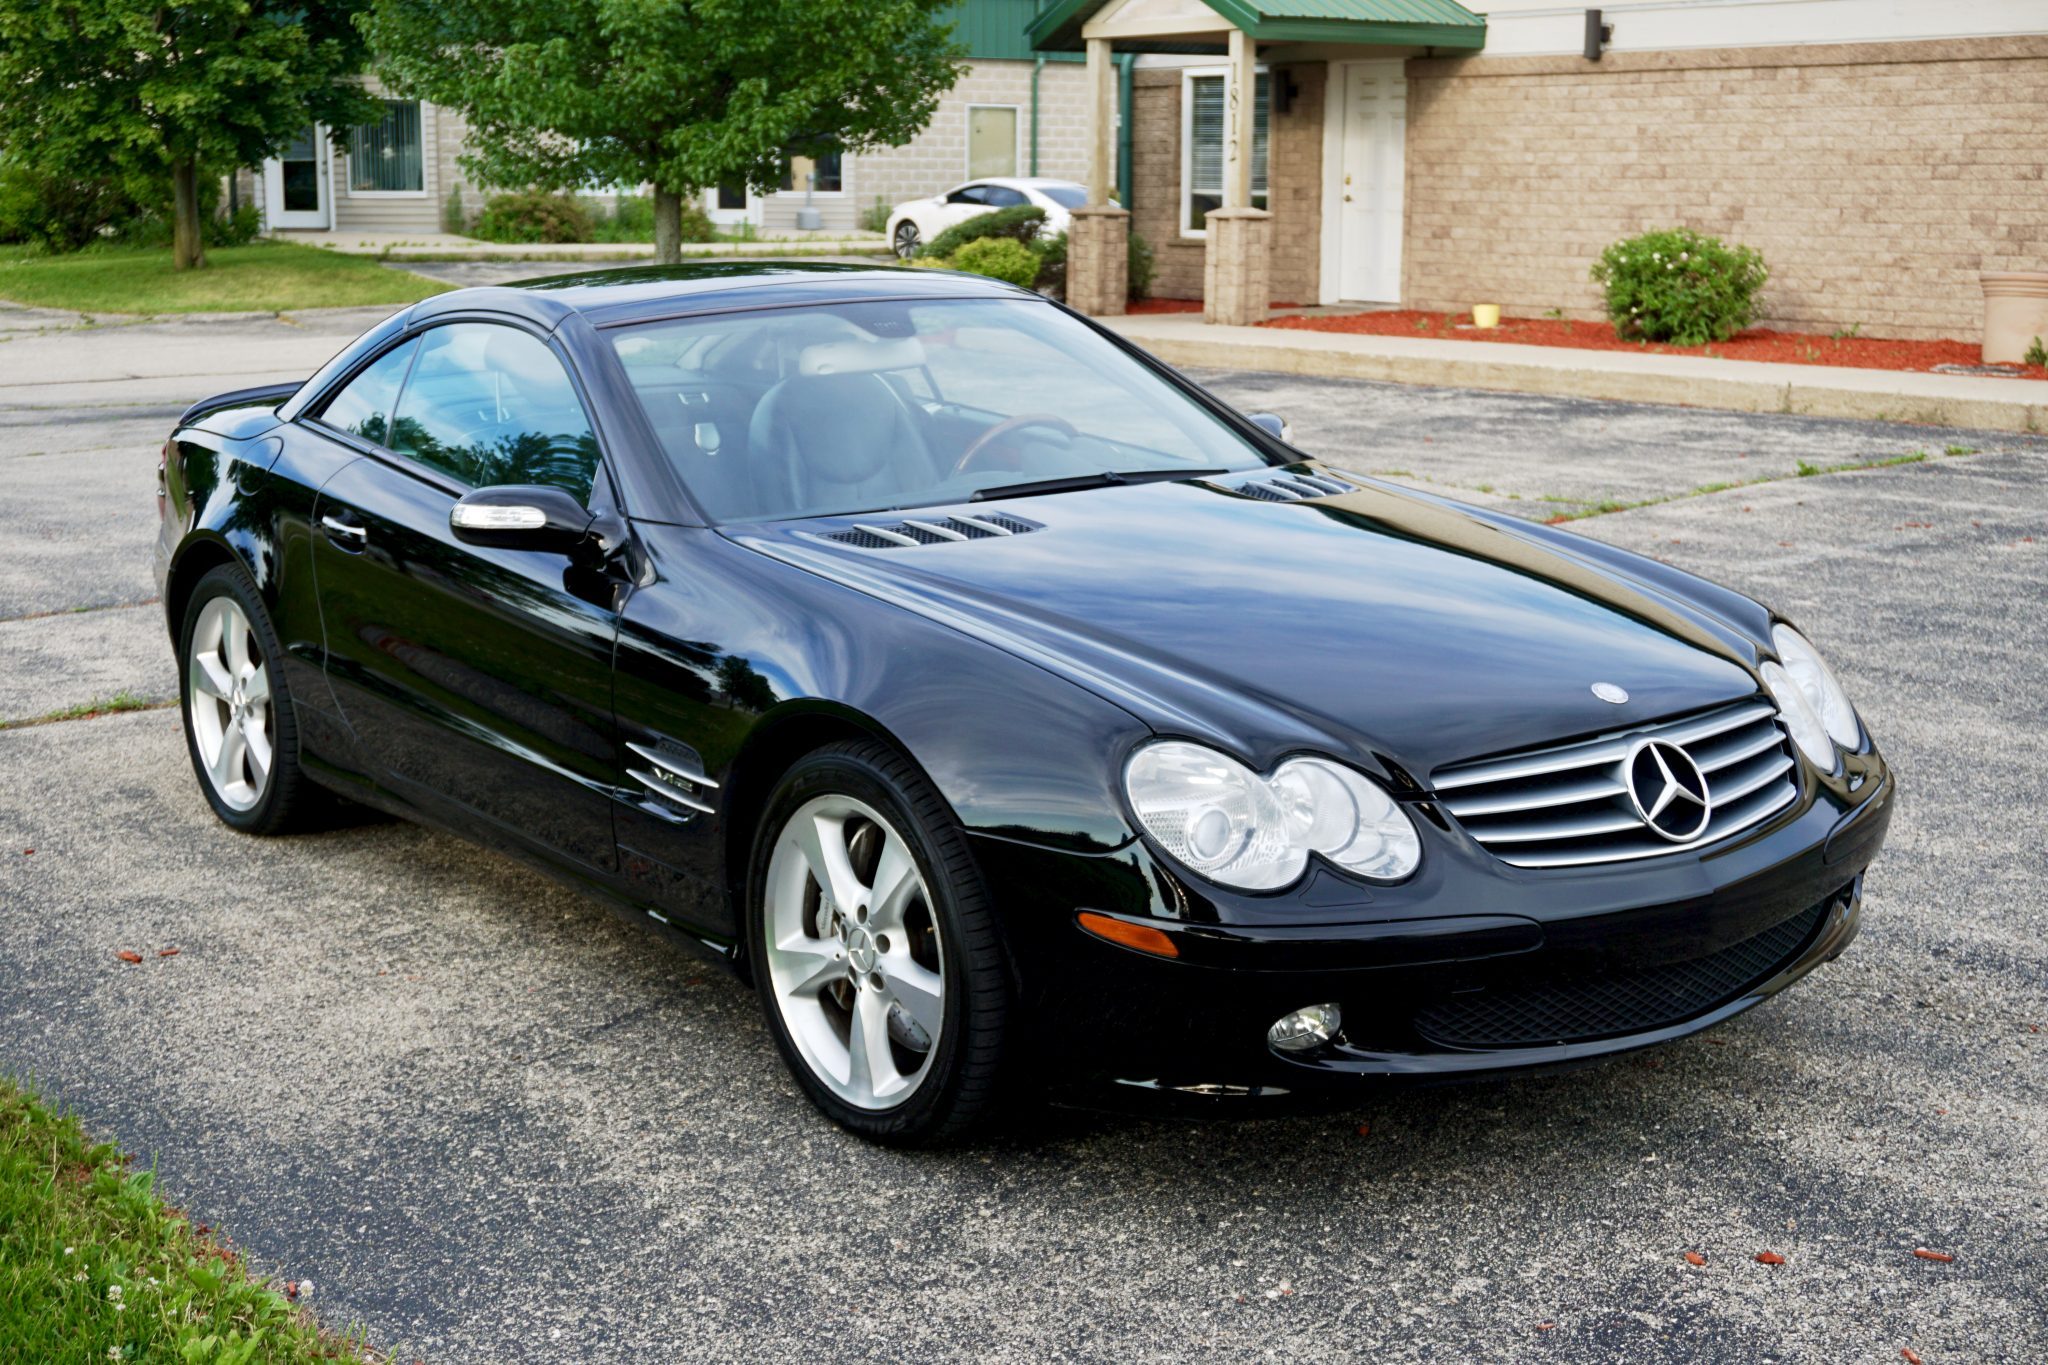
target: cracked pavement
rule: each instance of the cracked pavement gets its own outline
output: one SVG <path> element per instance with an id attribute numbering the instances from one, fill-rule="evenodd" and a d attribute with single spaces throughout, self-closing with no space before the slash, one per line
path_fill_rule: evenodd
<path id="1" fill-rule="evenodd" d="M 170 709 L 0 731 L 0 1062 L 154 1165 L 170 1200 L 228 1231 L 261 1269 L 314 1280 L 322 1319 L 428 1360 L 517 1361 L 838 1358 L 1718 1361 L 2040 1360 L 2048 1345 L 2048 869 L 2041 846 L 2048 799 L 2048 442 L 2028 438 L 1243 374 L 1204 375 L 1232 403 L 1288 414 L 1304 449 L 1534 516 L 1950 446 L 1980 452 L 1885 469 L 1778 481 L 1574 522 L 1573 529 L 1698 570 L 1784 607 L 1832 659 L 1902 777 L 1902 805 L 1868 885 L 1865 931 L 1840 962 L 1712 1034 L 1567 1075 L 1369 1097 L 1353 1115 L 1202 1124 L 1047 1111 L 961 1151 L 917 1155 L 866 1148 L 817 1117 L 783 1074 L 746 988 L 511 862 L 412 826 L 372 819 L 292 840 L 247 840 L 210 818 Z M 0 719 L 26 718 L 114 693 L 171 696 L 176 680 L 147 568 L 156 451 L 182 404 L 214 390 L 308 374 L 368 318 L 234 319 L 91 330 L 0 313 L 11 371 L 0 397 Z"/>

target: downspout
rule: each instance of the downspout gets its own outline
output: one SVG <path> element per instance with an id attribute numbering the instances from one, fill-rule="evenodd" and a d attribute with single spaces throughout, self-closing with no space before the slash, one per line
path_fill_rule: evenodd
<path id="1" fill-rule="evenodd" d="M 1132 164 L 1133 130 L 1132 124 L 1133 68 L 1136 54 L 1124 53 L 1112 56 L 1118 67 L 1119 95 L 1119 123 L 1117 145 L 1117 185 L 1119 205 L 1127 211 L 1132 210 L 1133 177 Z"/>
<path id="2" fill-rule="evenodd" d="M 1030 176 L 1037 177 L 1040 173 L 1040 77 L 1047 59 L 1041 54 L 1035 61 L 1030 84 Z"/>

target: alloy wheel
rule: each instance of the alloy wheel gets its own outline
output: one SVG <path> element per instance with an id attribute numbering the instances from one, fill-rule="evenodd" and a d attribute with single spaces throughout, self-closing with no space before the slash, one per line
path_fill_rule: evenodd
<path id="1" fill-rule="evenodd" d="M 777 835 L 765 878 L 765 958 L 773 999 L 794 1046 L 813 1075 L 844 1103 L 870 1112 L 895 1108 L 914 1094 L 930 1072 L 944 1026 L 945 966 L 939 927 L 926 884 L 905 838 L 873 808 L 849 795 L 829 794 L 811 799 L 794 812 Z"/>
<path id="2" fill-rule="evenodd" d="M 250 811 L 263 799 L 274 766 L 274 721 L 269 674 L 249 619 L 232 597 L 219 596 L 206 603 L 194 627 L 189 648 L 187 703 L 190 723 L 202 766 L 217 797 L 234 811 Z"/>
<path id="3" fill-rule="evenodd" d="M 907 259 L 914 255 L 920 243 L 920 234 L 915 222 L 906 221 L 898 224 L 894 234 L 894 249 L 899 258 Z"/>

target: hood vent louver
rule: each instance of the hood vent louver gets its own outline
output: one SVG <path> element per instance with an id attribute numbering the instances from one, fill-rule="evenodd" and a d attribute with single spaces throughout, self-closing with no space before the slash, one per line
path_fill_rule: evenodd
<path id="1" fill-rule="evenodd" d="M 849 529 L 819 535 L 820 539 L 864 549 L 894 549 L 948 542 L 959 542 L 1012 536 L 1042 529 L 1039 525 L 1005 513 L 953 514 L 923 518 L 907 518 L 890 522 L 858 523 Z"/>
<path id="2" fill-rule="evenodd" d="M 1263 472 L 1230 485 L 1221 485 L 1241 495 L 1263 501 L 1286 502 L 1313 500 L 1356 492 L 1356 485 L 1325 474 L 1283 470 L 1271 472 Z"/>

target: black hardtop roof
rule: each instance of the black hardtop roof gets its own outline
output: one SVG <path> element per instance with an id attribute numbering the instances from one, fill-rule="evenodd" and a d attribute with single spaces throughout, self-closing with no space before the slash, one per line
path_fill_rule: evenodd
<path id="1" fill-rule="evenodd" d="M 582 314 L 598 327 L 703 312 L 815 302 L 850 302 L 866 299 L 990 297 L 1036 298 L 1031 292 L 983 276 L 899 267 L 799 261 L 709 261 L 672 266 L 631 266 L 530 280 L 508 285 L 459 289 L 423 300 L 411 311 L 414 320 L 469 310 L 510 314 L 552 329 L 570 314 Z"/>

